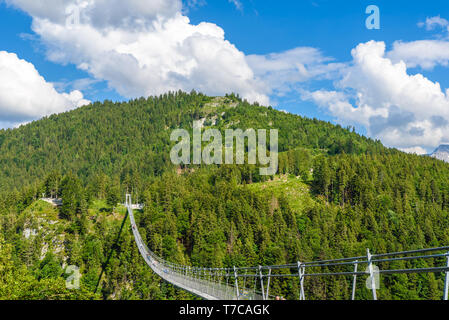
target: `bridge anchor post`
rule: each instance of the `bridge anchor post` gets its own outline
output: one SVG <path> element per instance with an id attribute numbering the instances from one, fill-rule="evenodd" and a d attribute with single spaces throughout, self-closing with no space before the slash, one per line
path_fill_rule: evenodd
<path id="1" fill-rule="evenodd" d="M 447 270 L 445 276 L 444 294 L 443 300 L 447 301 L 448 300 L 449 292 L 449 270 Z M 448 267 L 449 269 L 449 252 L 447 252 L 446 255 L 446 267 Z"/>
<path id="2" fill-rule="evenodd" d="M 356 284 L 357 278 L 357 274 L 354 274 L 353 279 L 352 296 L 352 300 L 355 300 Z M 358 265 L 358 261 L 357 259 L 354 263 L 354 273 L 357 273 Z"/>
<path id="3" fill-rule="evenodd" d="M 238 279 L 236 267 L 234 265 L 234 275 L 235 279 L 236 293 L 237 300 L 239 300 L 239 294 Z"/>
<path id="4" fill-rule="evenodd" d="M 126 198 L 125 203 L 126 206 L 130 206 L 132 205 L 131 194 L 126 194 Z"/>
<path id="5" fill-rule="evenodd" d="M 272 271 L 270 267 L 269 270 L 267 284 L 267 288 L 265 298 L 266 296 L 266 300 L 269 300 L 269 291 L 270 285 L 271 273 Z"/>
<path id="6" fill-rule="evenodd" d="M 234 272 L 235 284 L 235 288 L 237 295 L 237 300 L 240 300 L 239 286 L 239 282 L 237 276 L 237 270 L 235 266 L 234 267 Z"/>
<path id="7" fill-rule="evenodd" d="M 303 267 L 300 261 L 297 262 L 298 266 L 298 274 L 300 282 L 300 295 L 299 300 L 305 300 L 304 287 L 304 279 L 305 267 Z"/>
<path id="8" fill-rule="evenodd" d="M 372 256 L 369 249 L 367 249 L 367 250 L 368 270 L 370 275 L 371 287 L 373 296 L 373 300 L 377 300 L 376 286 L 376 282 L 373 265 L 372 262 Z"/>
<path id="9" fill-rule="evenodd" d="M 265 298 L 264 286 L 263 281 L 263 275 L 262 268 L 259 264 L 259 274 L 261 286 L 262 298 L 263 300 L 267 300 Z"/>

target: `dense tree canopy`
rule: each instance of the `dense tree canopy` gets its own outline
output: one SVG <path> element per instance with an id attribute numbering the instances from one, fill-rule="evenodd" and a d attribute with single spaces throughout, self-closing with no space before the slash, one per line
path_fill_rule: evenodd
<path id="1" fill-rule="evenodd" d="M 194 92 L 190 94 L 180 92 L 122 103 L 106 101 L 34 122 L 13 130 L 0 131 L 0 268 L 0 299 L 70 299 L 167 299 L 192 297 L 163 282 L 146 267 L 137 250 L 127 222 L 118 244 L 113 246 L 126 211 L 119 204 L 127 191 L 146 207 L 136 214 L 142 235 L 152 250 L 170 261 L 197 266 L 222 267 L 263 265 L 360 255 L 370 247 L 375 253 L 445 245 L 449 245 L 449 165 L 434 159 L 407 154 L 383 147 L 380 143 L 356 134 L 350 129 L 250 104 L 233 95 L 222 98 L 211 98 Z M 260 176 L 256 165 L 173 166 L 169 157 L 171 147 L 170 134 L 173 129 L 184 128 L 190 130 L 194 119 L 204 119 L 205 126 L 224 130 L 228 128 L 279 129 L 279 169 L 275 176 Z M 441 275 L 397 275 L 383 278 L 379 297 L 385 299 L 440 298 L 443 283 Z M 309 298 L 344 299 L 350 296 L 350 281 L 346 279 L 320 279 L 307 282 L 306 293 Z M 78 265 L 82 274 L 80 291 L 69 291 L 64 287 L 65 270 L 68 265 Z M 297 299 L 296 281 L 272 280 L 272 292 Z M 99 295 L 93 294 L 102 267 L 112 249 L 112 258 L 106 267 Z M 37 199 L 43 195 L 63 198 L 63 204 L 59 209 Z M 369 291 L 360 290 L 358 298 L 369 298 Z M 397 267 L 412 266 L 414 262 L 398 263 Z"/>

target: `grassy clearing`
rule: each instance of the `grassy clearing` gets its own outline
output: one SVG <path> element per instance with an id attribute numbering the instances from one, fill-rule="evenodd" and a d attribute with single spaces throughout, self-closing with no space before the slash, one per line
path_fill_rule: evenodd
<path id="1" fill-rule="evenodd" d="M 252 191 L 268 197 L 270 202 L 273 195 L 276 198 L 284 197 L 288 202 L 293 211 L 298 214 L 303 213 L 308 208 L 314 205 L 314 201 L 310 193 L 310 187 L 304 182 L 296 177 L 286 176 L 278 176 L 272 181 L 251 184 L 246 186 Z"/>
<path id="2" fill-rule="evenodd" d="M 40 200 L 33 202 L 25 211 L 25 213 L 33 213 L 33 215 L 37 218 L 41 218 L 47 220 L 58 220 L 58 212 L 57 208 L 50 204 L 44 201 Z"/>

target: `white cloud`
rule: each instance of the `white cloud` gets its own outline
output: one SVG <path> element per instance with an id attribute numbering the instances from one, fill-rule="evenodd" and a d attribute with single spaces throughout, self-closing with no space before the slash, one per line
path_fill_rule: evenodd
<path id="1" fill-rule="evenodd" d="M 395 62 L 404 61 L 409 68 L 420 67 L 424 69 L 433 69 L 436 65 L 449 66 L 449 41 L 437 40 L 420 40 L 418 41 L 407 42 L 397 41 L 393 44 L 393 49 L 388 53 L 388 57 Z"/>
<path id="2" fill-rule="evenodd" d="M 246 56 L 225 38 L 225 32 L 217 25 L 205 22 L 195 25 L 191 24 L 188 18 L 182 14 L 182 4 L 180 0 L 155 1 L 149 0 L 120 1 L 116 0 L 53 0 L 50 6 L 47 0 L 6 0 L 29 13 L 33 18 L 32 29 L 46 45 L 48 59 L 59 64 L 74 64 L 79 68 L 86 71 L 96 80 L 104 80 L 121 95 L 128 98 L 161 94 L 171 90 L 197 90 L 210 95 L 222 95 L 233 91 L 252 102 L 257 101 L 264 105 L 270 104 L 269 96 L 282 96 L 297 89 L 306 81 L 313 79 L 329 79 L 334 77 L 344 65 L 335 63 L 315 48 L 301 47 L 279 53 Z M 71 24 L 78 19 L 71 17 L 75 3 L 79 10 L 79 24 Z M 241 8 L 241 1 L 236 1 L 235 5 Z M 192 6 L 200 1 L 188 1 Z"/>
<path id="3" fill-rule="evenodd" d="M 428 153 L 424 148 L 417 146 L 419 147 L 405 148 L 399 149 L 404 152 L 413 154 L 422 155 L 428 154 Z"/>
<path id="4" fill-rule="evenodd" d="M 63 112 L 89 103 L 89 101 L 85 100 L 82 93 L 76 90 L 69 93 L 58 93 L 52 84 L 45 81 L 32 64 L 24 60 L 18 58 L 16 54 L 4 51 L 0 51 L 0 120 L 3 125 L 9 127 L 47 115 Z"/>
<path id="5" fill-rule="evenodd" d="M 449 135 L 449 89 L 445 93 L 438 83 L 434 83 L 420 74 L 412 75 L 408 74 L 406 64 L 402 61 L 395 63 L 385 55 L 385 43 L 372 41 L 360 44 L 352 51 L 353 61 L 351 67 L 345 70 L 345 76 L 336 84 L 340 91 L 331 92 L 323 90 L 303 93 L 304 98 L 312 100 L 318 104 L 327 107 L 334 116 L 342 122 L 363 124 L 367 129 L 370 136 L 381 139 L 386 145 L 406 149 L 419 147 L 426 148 L 435 147 Z"/>
<path id="6" fill-rule="evenodd" d="M 384 110 L 375 110 L 366 105 L 362 105 L 357 108 L 354 108 L 350 101 L 350 96 L 340 91 L 335 91 L 319 90 L 312 92 L 304 90 L 301 90 L 301 96 L 303 100 L 312 101 L 322 108 L 327 108 L 339 123 L 348 125 L 361 124 L 368 126 L 370 117 L 385 114 Z"/>
<path id="7" fill-rule="evenodd" d="M 430 70 L 439 65 L 447 67 L 449 64 L 449 21 L 436 15 L 435 17 L 427 18 L 425 22 L 418 23 L 418 26 L 423 27 L 428 31 L 438 29 L 438 33 L 436 35 L 437 39 L 433 40 L 422 40 L 406 42 L 400 41 L 394 42 L 392 50 L 386 55 L 394 62 L 404 61 L 408 68 L 412 68 L 419 67 L 425 70 Z"/>
<path id="8" fill-rule="evenodd" d="M 257 101 L 263 104 L 269 104 L 269 99 L 263 86 L 257 79 L 245 59 L 245 55 L 226 39 L 223 29 L 214 24 L 204 22 L 197 25 L 191 24 L 188 18 L 181 13 L 182 3 L 178 0 L 161 1 L 146 0 L 122 1 L 89 0 L 79 1 L 80 15 L 80 24 L 66 24 L 66 9 L 77 2 L 66 0 L 54 1 L 52 6 L 42 0 L 8 0 L 8 2 L 24 10 L 33 16 L 32 29 L 48 47 L 47 55 L 50 61 L 64 64 L 71 63 L 84 70 L 97 79 L 104 80 L 121 95 L 130 98 L 161 94 L 171 90 L 180 90 L 188 91 L 195 89 L 210 95 L 220 95 L 231 92 L 236 92 L 250 101 Z"/>
<path id="9" fill-rule="evenodd" d="M 164 17 L 169 18 L 174 16 L 182 9 L 182 4 L 180 0 L 78 0 L 4 0 L 8 4 L 17 7 L 30 14 L 33 18 L 42 19 L 48 19 L 51 23 L 60 24 L 65 24 L 68 17 L 78 12 L 80 15 L 81 20 L 98 28 L 106 28 L 115 27 L 128 28 L 132 29 L 146 26 L 159 17 Z"/>

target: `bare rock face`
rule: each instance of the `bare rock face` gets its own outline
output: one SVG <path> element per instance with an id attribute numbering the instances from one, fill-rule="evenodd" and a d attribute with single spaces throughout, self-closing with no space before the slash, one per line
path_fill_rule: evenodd
<path id="1" fill-rule="evenodd" d="M 440 145 L 430 156 L 434 157 L 435 158 L 449 163 L 449 145 Z"/>

